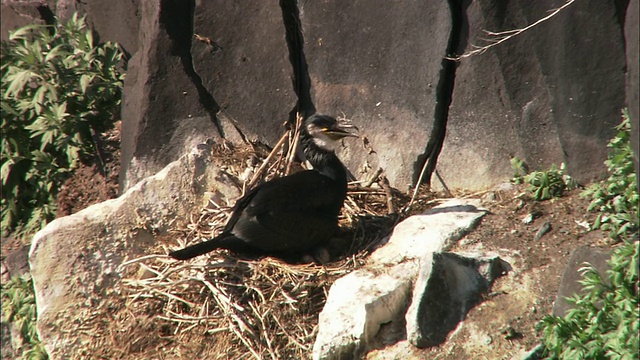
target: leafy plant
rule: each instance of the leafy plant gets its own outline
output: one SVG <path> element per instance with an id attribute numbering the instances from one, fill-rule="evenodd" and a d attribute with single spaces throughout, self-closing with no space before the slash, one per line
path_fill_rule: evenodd
<path id="1" fill-rule="evenodd" d="M 622 113 L 623 121 L 615 128 L 618 132 L 608 145 L 611 150 L 605 164 L 610 175 L 606 180 L 600 183 L 596 183 L 586 189 L 581 195 L 592 200 L 587 210 L 599 212 L 592 228 L 609 231 L 611 238 L 618 239 L 626 233 L 637 233 L 639 225 L 638 203 L 640 198 L 638 193 L 635 169 L 633 163 L 633 154 L 630 141 L 630 125 L 628 112 L 625 108 Z"/>
<path id="2" fill-rule="evenodd" d="M 0 171 L 2 183 L 2 234 L 18 230 L 25 232 L 37 231 L 55 216 L 57 191 L 63 182 L 77 166 L 79 162 L 90 157 L 96 150 L 96 140 L 100 134 L 112 126 L 118 113 L 124 76 L 119 69 L 122 62 L 122 54 L 117 45 L 108 42 L 98 45 L 84 18 L 75 14 L 67 23 L 54 26 L 32 25 L 21 28 L 11 33 L 8 42 L 1 43 L 2 135 L 1 166 Z"/>
<path id="3" fill-rule="evenodd" d="M 546 316 L 538 326 L 543 332 L 544 344 L 551 359 L 638 359 L 640 339 L 638 288 L 638 269 L 639 245 L 638 241 L 628 241 L 614 250 L 609 265 L 608 276 L 605 281 L 594 267 L 588 264 L 581 268 L 583 292 L 565 300 L 574 306 L 564 317 Z"/>
<path id="4" fill-rule="evenodd" d="M 574 307 L 564 317 L 546 316 L 538 326 L 543 332 L 543 340 L 550 359 L 638 359 L 640 348 L 640 310 L 638 292 L 640 285 L 638 278 L 639 260 L 638 223 L 638 193 L 629 136 L 630 129 L 628 113 L 623 110 L 623 121 L 617 128 L 618 132 L 608 145 L 611 149 L 606 165 L 611 176 L 605 180 L 586 189 L 582 195 L 593 199 L 588 210 L 600 212 L 593 227 L 609 230 L 611 238 L 623 240 L 623 244 L 612 251 L 606 278 L 602 277 L 593 266 L 587 264 L 581 269 L 583 292 L 566 299 Z"/>
<path id="5" fill-rule="evenodd" d="M 562 196 L 564 191 L 573 189 L 577 187 L 577 183 L 566 173 L 566 165 L 562 163 L 559 169 L 554 163 L 549 170 L 543 171 L 537 171 L 529 172 L 527 167 L 523 160 L 516 157 L 511 159 L 511 165 L 515 172 L 514 177 L 512 181 L 517 184 L 525 183 L 529 185 L 527 189 L 532 195 L 534 199 L 540 201 Z"/>
<path id="6" fill-rule="evenodd" d="M 14 277 L 3 285 L 1 292 L 3 317 L 9 322 L 14 323 L 18 328 L 23 341 L 23 348 L 14 350 L 22 352 L 22 359 L 47 359 L 48 355 L 41 344 L 36 329 L 36 307 L 34 291 L 31 277 L 28 274 L 21 277 Z"/>

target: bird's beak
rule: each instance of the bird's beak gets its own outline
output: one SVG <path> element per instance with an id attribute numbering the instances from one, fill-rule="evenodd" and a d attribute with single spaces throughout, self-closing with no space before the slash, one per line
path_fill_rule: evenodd
<path id="1" fill-rule="evenodd" d="M 358 135 L 351 133 L 347 131 L 343 130 L 343 128 L 353 128 L 356 126 L 350 125 L 337 125 L 337 126 L 330 128 L 325 128 L 322 130 L 326 135 L 335 140 L 338 140 L 347 137 L 359 137 Z"/>

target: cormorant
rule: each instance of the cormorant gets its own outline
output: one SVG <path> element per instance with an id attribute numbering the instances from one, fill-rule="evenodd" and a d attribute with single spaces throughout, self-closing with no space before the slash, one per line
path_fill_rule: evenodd
<path id="1" fill-rule="evenodd" d="M 346 196 L 347 188 L 347 171 L 334 152 L 337 141 L 345 137 L 358 137 L 342 129 L 339 124 L 333 117 L 316 114 L 305 120 L 300 135 L 300 146 L 307 161 L 312 165 L 313 169 L 274 179 L 261 184 L 248 192 L 236 202 L 231 215 L 221 234 L 212 239 L 172 252 L 168 255 L 179 260 L 187 260 L 219 248 L 229 249 L 233 252 L 282 256 L 299 256 L 332 238 L 338 232 L 338 217 Z"/>

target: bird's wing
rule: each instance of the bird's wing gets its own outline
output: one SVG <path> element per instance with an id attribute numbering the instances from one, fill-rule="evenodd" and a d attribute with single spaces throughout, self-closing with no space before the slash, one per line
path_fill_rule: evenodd
<path id="1" fill-rule="evenodd" d="M 245 208 L 247 208 L 249 204 L 254 197 L 260 190 L 264 184 L 260 184 L 262 185 L 257 186 L 252 189 L 239 199 L 236 202 L 232 209 L 232 213 L 223 230 L 223 232 L 230 232 L 236 224 L 241 215 Z"/>
<path id="2" fill-rule="evenodd" d="M 264 250 L 273 251 L 295 251 L 312 247 L 320 241 L 331 237 L 337 229 L 337 219 L 344 197 L 344 187 L 339 184 L 334 184 L 332 180 L 314 171 L 306 171 L 263 184 L 259 188 L 246 203 L 243 211 L 238 211 L 231 232 L 240 239 L 251 239 L 251 244 Z"/>

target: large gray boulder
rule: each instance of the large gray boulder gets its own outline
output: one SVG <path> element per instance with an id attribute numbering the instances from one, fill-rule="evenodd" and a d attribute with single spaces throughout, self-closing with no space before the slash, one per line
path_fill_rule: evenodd
<path id="1" fill-rule="evenodd" d="M 340 154 L 357 178 L 382 167 L 392 184 L 405 191 L 413 181 L 415 163 L 424 150 L 432 125 L 432 119 L 436 102 L 436 86 L 441 75 L 441 61 L 444 56 L 452 25 L 449 7 L 445 1 L 427 2 L 415 0 L 391 3 L 381 0 L 370 2 L 345 2 L 341 1 L 301 2 L 301 22 L 305 41 L 304 48 L 311 84 L 311 94 L 316 108 L 329 114 L 345 116 L 353 120 L 367 140 L 367 144 L 352 143 Z"/>
<path id="2" fill-rule="evenodd" d="M 588 264 L 594 267 L 598 273 L 602 275 L 605 280 L 607 278 L 606 274 L 609 269 L 608 261 L 611 257 L 608 251 L 588 246 L 583 246 L 574 250 L 571 255 L 562 275 L 561 282 L 553 306 L 553 315 L 564 317 L 568 311 L 574 307 L 565 299 L 577 295 L 581 295 L 584 291 L 584 287 L 580 282 L 584 279 L 580 270 Z"/>
<path id="3" fill-rule="evenodd" d="M 468 311 L 480 301 L 481 295 L 489 289 L 496 278 L 504 274 L 507 268 L 503 261 L 496 255 L 486 256 L 479 254 L 431 253 L 422 259 L 418 276 L 416 280 L 410 306 L 406 312 L 407 338 L 415 347 L 423 348 L 440 344 L 446 340 L 446 336 L 464 319 Z"/>
<path id="4" fill-rule="evenodd" d="M 457 70 L 447 136 L 439 163 L 440 174 L 449 186 L 467 188 L 487 187 L 512 175 L 509 161 L 514 155 L 524 159 L 534 170 L 563 162 L 567 165 L 569 173 L 579 181 L 588 181 L 605 172 L 603 163 L 607 153 L 606 144 L 620 120 L 620 110 L 624 105 L 624 46 L 620 19 L 616 17 L 621 11 L 612 4 L 595 1 L 577 1 L 551 19 L 481 54 L 462 59 Z M 558 7 L 557 2 L 547 1 L 530 2 L 526 1 L 501 2 L 483 0 L 470 3 L 466 13 L 469 30 L 466 52 L 473 50 L 473 45 L 483 45 L 487 30 L 496 32 L 522 28 L 547 15 L 549 10 Z"/>
<path id="5" fill-rule="evenodd" d="M 121 281 L 126 272 L 120 265 L 124 262 L 145 255 L 151 255 L 148 250 L 155 246 L 157 238 L 164 235 L 182 219 L 188 219 L 190 214 L 201 210 L 206 192 L 219 198 L 220 202 L 230 201 L 240 195 L 237 188 L 211 159 L 211 147 L 203 146 L 172 163 L 156 175 L 144 179 L 118 198 L 91 206 L 75 214 L 54 220 L 34 236 L 29 255 L 30 272 L 33 279 L 37 308 L 37 327 L 40 339 L 52 359 L 82 358 L 86 354 L 88 344 L 96 345 L 95 337 L 107 331 L 95 313 L 110 313 L 109 306 L 124 302 Z M 115 297 L 120 297 L 119 301 L 110 301 Z M 84 331 L 77 331 L 81 323 Z"/>
<path id="6" fill-rule="evenodd" d="M 102 40 L 119 41 L 131 56 L 124 92 L 121 191 L 157 171 L 206 138 L 236 142 L 251 140 L 273 145 L 294 108 L 304 113 L 315 111 L 351 118 L 364 135 L 362 144 L 348 143 L 340 155 L 356 178 L 363 178 L 382 167 L 394 187 L 404 190 L 418 178 L 425 148 L 436 118 L 448 118 L 447 134 L 437 168 L 449 188 L 481 189 L 503 181 L 512 175 L 508 159 L 519 155 L 534 169 L 565 162 L 571 175 L 581 182 L 603 175 L 606 144 L 620 118 L 620 109 L 628 103 L 635 132 L 637 125 L 637 40 L 637 0 L 627 2 L 577 1 L 547 21 L 479 55 L 463 59 L 456 67 L 443 60 L 449 47 L 459 43 L 458 54 L 482 44 L 484 30 L 505 31 L 530 25 L 559 5 L 550 0 L 534 2 L 481 0 L 450 8 L 447 2 L 298 2 L 290 0 L 239 6 L 234 1 L 210 2 L 95 0 L 80 2 L 69 0 L 37 2 L 3 1 L 3 33 L 27 19 L 45 19 L 45 12 L 66 18 L 74 9 L 85 13 Z M 625 68 L 629 71 L 625 89 Z"/>

